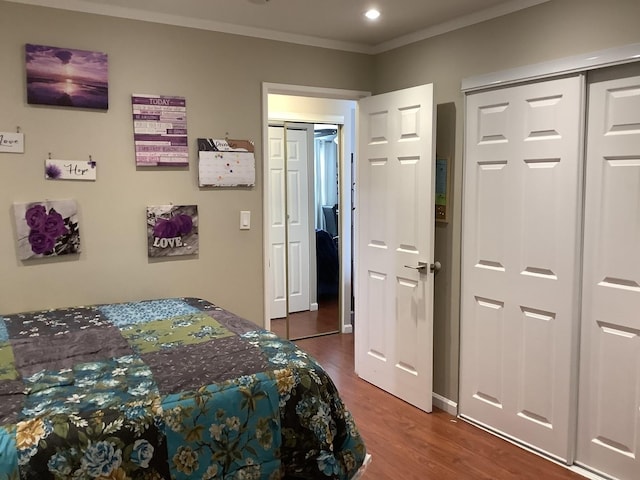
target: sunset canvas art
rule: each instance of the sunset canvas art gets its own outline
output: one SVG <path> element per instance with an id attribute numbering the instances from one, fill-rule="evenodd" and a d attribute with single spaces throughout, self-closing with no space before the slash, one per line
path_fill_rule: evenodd
<path id="1" fill-rule="evenodd" d="M 98 52 L 39 45 L 25 44 L 26 77 L 27 85 L 27 100 L 29 104 L 36 104 L 104 110 L 108 109 L 108 63 L 107 54 Z"/>

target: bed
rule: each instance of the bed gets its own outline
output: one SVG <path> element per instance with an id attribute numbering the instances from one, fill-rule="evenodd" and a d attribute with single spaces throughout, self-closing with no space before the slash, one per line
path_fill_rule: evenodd
<path id="1" fill-rule="evenodd" d="M 287 341 L 207 301 L 196 298 L 174 298 L 115 304 L 95 305 L 0 316 L 0 479 L 96 479 L 100 480 L 159 479 L 350 479 L 358 475 L 366 455 L 365 445 L 352 418 L 328 375 L 311 357 Z"/>

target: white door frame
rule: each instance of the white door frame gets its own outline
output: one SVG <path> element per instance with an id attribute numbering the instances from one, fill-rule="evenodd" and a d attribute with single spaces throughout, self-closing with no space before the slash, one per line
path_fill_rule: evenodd
<path id="1" fill-rule="evenodd" d="M 266 160 L 268 149 L 268 128 L 270 120 L 275 120 L 293 122 L 345 124 L 356 119 L 345 119 L 343 115 L 334 115 L 317 112 L 303 114 L 291 111 L 278 113 L 278 118 L 269 118 L 269 111 L 268 100 L 269 94 L 292 95 L 334 100 L 349 100 L 356 101 L 371 94 L 371 92 L 273 83 L 263 82 L 262 87 L 262 158 Z M 268 194 L 270 190 L 268 166 L 268 162 L 263 160 L 263 280 L 265 289 L 270 288 L 269 276 L 270 272 L 269 262 L 270 258 L 269 247 L 270 243 Z M 351 261 L 340 261 L 340 293 L 343 300 L 340 315 L 340 329 L 344 334 L 351 331 L 350 307 L 351 289 L 351 283 L 345 285 L 344 278 L 351 278 Z M 342 147 L 340 167 L 340 179 L 339 197 L 347 204 L 351 204 L 351 167 L 346 156 L 352 152 L 345 152 L 346 142 L 342 141 Z M 270 329 L 270 294 L 266 291 L 263 297 L 264 307 L 264 324 L 266 329 Z M 350 249 L 351 239 L 344 236 L 345 241 L 340 242 L 340 259 L 351 259 Z M 340 215 L 340 231 L 350 236 L 351 228 L 351 215 Z"/>

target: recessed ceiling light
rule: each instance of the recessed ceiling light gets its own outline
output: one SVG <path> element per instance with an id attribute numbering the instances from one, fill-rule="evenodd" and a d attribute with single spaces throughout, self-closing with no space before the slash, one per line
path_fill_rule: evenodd
<path id="1" fill-rule="evenodd" d="M 380 17 L 380 13 L 378 10 L 374 9 L 369 9 L 365 14 L 366 17 L 370 20 L 375 20 Z"/>

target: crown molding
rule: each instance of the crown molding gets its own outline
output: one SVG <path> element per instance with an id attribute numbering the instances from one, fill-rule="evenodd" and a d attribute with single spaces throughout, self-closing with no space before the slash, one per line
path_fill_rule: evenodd
<path id="1" fill-rule="evenodd" d="M 512 0 L 491 8 L 447 22 L 373 46 L 361 43 L 347 42 L 311 36 L 288 33 L 272 30 L 182 16 L 166 14 L 144 10 L 79 0 L 5 0 L 10 2 L 115 17 L 231 34 L 284 42 L 308 46 L 373 55 L 385 52 L 478 23 L 515 12 L 519 10 L 550 1 L 548 0 Z"/>

